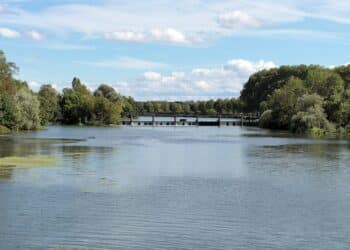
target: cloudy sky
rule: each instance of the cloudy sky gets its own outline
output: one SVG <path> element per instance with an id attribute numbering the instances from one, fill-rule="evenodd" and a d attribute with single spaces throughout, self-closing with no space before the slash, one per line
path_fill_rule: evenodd
<path id="1" fill-rule="evenodd" d="M 94 88 L 101 83 L 112 84 L 122 95 L 133 95 L 137 100 L 162 99 L 181 100 L 219 98 L 238 96 L 243 84 L 251 74 L 259 70 L 286 64 L 319 64 L 327 66 L 344 64 L 350 62 L 350 0 L 176 0 L 32 0 L 1 0 L 0 5 L 0 49 L 4 50 L 9 60 L 16 62 L 21 70 L 17 77 L 27 81 L 36 90 L 41 83 L 52 83 L 58 89 L 69 86 L 73 77 L 78 75 L 89 87 Z"/>

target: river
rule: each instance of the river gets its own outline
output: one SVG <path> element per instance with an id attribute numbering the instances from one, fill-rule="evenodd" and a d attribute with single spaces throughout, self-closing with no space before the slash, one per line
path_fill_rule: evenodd
<path id="1" fill-rule="evenodd" d="M 297 138 L 285 133 L 270 132 L 256 128 L 226 127 L 156 127 L 152 128 L 132 127 L 110 128 L 53 126 L 41 131 L 0 137 L 0 157 L 50 156 L 55 159 L 55 164 L 43 167 L 20 167 L 13 165 L 0 166 L 0 249 L 226 249 L 350 249 L 350 143 L 342 140 Z"/>

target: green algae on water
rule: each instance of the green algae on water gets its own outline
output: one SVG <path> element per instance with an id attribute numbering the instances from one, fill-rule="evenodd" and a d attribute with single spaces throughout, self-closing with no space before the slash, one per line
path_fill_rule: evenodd
<path id="1" fill-rule="evenodd" d="M 25 168 L 34 167 L 43 167 L 52 166 L 56 165 L 56 159 L 52 157 L 48 156 L 42 156 L 37 156 L 17 157 L 6 157 L 0 158 L 0 166 L 12 166 Z"/>

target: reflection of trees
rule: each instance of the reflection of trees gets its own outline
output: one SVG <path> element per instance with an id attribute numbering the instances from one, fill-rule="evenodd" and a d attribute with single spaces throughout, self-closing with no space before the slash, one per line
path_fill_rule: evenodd
<path id="1" fill-rule="evenodd" d="M 325 158 L 328 160 L 336 160 L 338 157 L 340 151 L 346 147 L 345 145 L 341 144 L 316 143 L 315 144 L 311 143 L 307 143 L 303 144 L 288 144 L 282 145 L 264 146 L 262 147 L 265 152 L 266 149 L 267 153 L 272 150 L 278 154 L 298 155 L 302 155 L 319 159 L 321 158 Z"/>
<path id="2" fill-rule="evenodd" d="M 322 173 L 329 172 L 333 173 L 338 171 L 347 166 L 350 159 L 350 145 L 335 141 L 324 142 L 316 141 L 314 143 L 310 142 L 295 144 L 271 145 L 266 145 L 251 147 L 246 151 L 246 158 L 252 168 L 264 172 L 268 171 L 269 173 L 282 171 L 301 172 L 308 171 Z"/>
<path id="3" fill-rule="evenodd" d="M 45 153 L 49 154 L 51 151 L 50 143 L 46 141 L 42 142 L 39 138 L 38 140 L 34 139 L 29 140 L 27 139 L 20 139 L 4 138 L 0 138 L 0 157 L 18 156 L 20 157 L 32 155 L 36 155 L 41 153 Z"/>
<path id="4" fill-rule="evenodd" d="M 72 145 L 64 145 L 61 147 L 64 158 L 65 157 L 80 158 L 84 158 L 86 157 L 92 153 L 98 155 L 96 156 L 101 155 L 110 153 L 114 149 L 110 147 L 96 147 L 92 146 Z"/>
<path id="5" fill-rule="evenodd" d="M 0 181 L 3 180 L 11 180 L 11 179 L 13 175 L 13 168 L 9 166 L 0 166 Z"/>
<path id="6" fill-rule="evenodd" d="M 110 147 L 106 147 L 75 145 L 63 145 L 58 148 L 58 149 L 62 155 L 63 160 L 66 166 L 67 165 L 80 170 L 78 171 L 84 171 L 88 169 L 86 167 L 91 165 L 90 162 L 95 162 L 106 157 L 106 155 L 109 155 L 113 150 L 114 149 Z"/>

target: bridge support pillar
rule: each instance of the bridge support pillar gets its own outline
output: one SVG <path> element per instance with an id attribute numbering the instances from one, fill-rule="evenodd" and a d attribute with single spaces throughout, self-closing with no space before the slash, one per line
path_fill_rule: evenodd
<path id="1" fill-rule="evenodd" d="M 155 115 L 152 115 L 152 126 L 155 126 Z"/>

